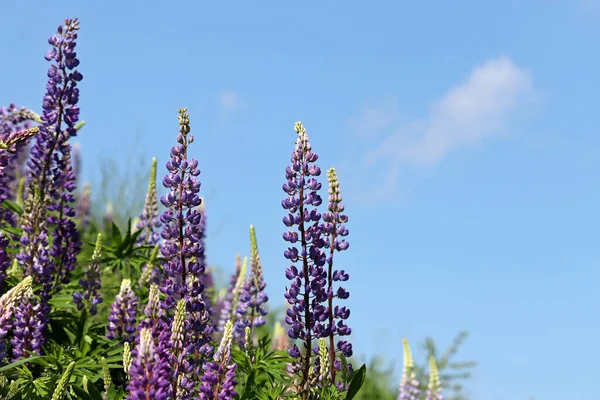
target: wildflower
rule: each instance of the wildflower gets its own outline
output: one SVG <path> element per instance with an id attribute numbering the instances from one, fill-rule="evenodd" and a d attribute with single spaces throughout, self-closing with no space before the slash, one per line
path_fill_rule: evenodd
<path id="1" fill-rule="evenodd" d="M 225 326 L 224 333 L 218 349 L 215 353 L 213 361 L 206 364 L 204 374 L 201 378 L 202 383 L 200 389 L 200 400 L 214 400 L 212 399 L 227 400 L 231 400 L 237 397 L 235 389 L 237 382 L 235 375 L 237 365 L 232 361 L 231 348 L 233 337 L 233 323 L 229 320 Z"/>
<path id="2" fill-rule="evenodd" d="M 442 393 L 442 389 L 439 377 L 439 375 L 435 359 L 433 356 L 429 356 L 430 375 L 426 400 L 444 400 Z"/>
<path id="3" fill-rule="evenodd" d="M 5 340 L 8 333 L 13 325 L 13 315 L 15 310 L 15 306 L 20 302 L 22 297 L 27 293 L 31 291 L 32 277 L 28 276 L 11 289 L 0 298 L 0 363 L 5 358 L 6 354 Z"/>
<path id="4" fill-rule="evenodd" d="M 57 384 L 52 396 L 52 400 L 58 400 L 62 399 L 66 391 L 66 388 L 68 384 L 74 369 L 75 365 L 75 361 L 72 361 L 67 367 L 64 372 Z"/>
<path id="5" fill-rule="evenodd" d="M 290 287 L 286 289 L 285 297 L 291 306 L 287 311 L 286 321 L 289 326 L 288 335 L 292 340 L 299 339 L 304 342 L 305 352 L 303 356 L 295 344 L 287 350 L 293 359 L 302 357 L 302 361 L 298 366 L 301 371 L 302 387 L 308 382 L 313 338 L 324 337 L 329 333 L 323 323 L 328 317 L 327 310 L 322 303 L 327 301 L 326 285 L 327 275 L 323 267 L 327 261 L 323 249 L 325 243 L 321 236 L 321 215 L 316 208 L 323 202 L 318 192 L 322 187 L 317 178 L 322 171 L 315 163 L 319 156 L 313 152 L 305 129 L 299 121 L 294 127 L 298 136 L 295 149 L 291 156 L 291 165 L 286 168 L 287 183 L 282 186 L 288 197 L 282 201 L 282 207 L 290 212 L 283 219 L 284 225 L 289 228 L 296 226 L 298 231 L 289 230 L 283 234 L 283 239 L 291 245 L 283 254 L 292 264 L 286 269 L 286 277 L 291 281 Z M 300 268 L 295 266 L 300 262 Z"/>
<path id="6" fill-rule="evenodd" d="M 142 213 L 136 226 L 137 229 L 142 231 L 137 240 L 137 245 L 146 245 L 153 246 L 159 243 L 160 236 L 157 230 L 160 228 L 161 224 L 158 213 L 157 195 L 156 188 L 157 164 L 157 159 L 153 157 L 148 188 L 144 208 Z"/>
<path id="7" fill-rule="evenodd" d="M 100 296 L 99 291 L 101 288 L 101 257 L 102 235 L 100 232 L 97 236 L 96 243 L 91 262 L 88 267 L 85 274 L 85 279 L 81 279 L 79 283 L 84 292 L 75 291 L 73 295 L 73 300 L 79 310 L 81 310 L 87 305 L 89 305 L 89 310 L 91 315 L 95 315 L 97 312 L 97 305 L 103 301 L 102 297 Z"/>
<path id="8" fill-rule="evenodd" d="M 239 301 L 244 304 L 241 314 L 243 314 L 243 318 L 241 322 L 245 327 L 249 327 L 251 330 L 255 327 L 261 326 L 265 324 L 265 318 L 267 311 L 264 304 L 268 301 L 268 297 L 265 291 L 266 283 L 264 282 L 262 268 L 259 255 L 255 231 L 254 227 L 250 226 L 251 255 L 250 262 L 250 277 L 246 282 Z"/>
<path id="9" fill-rule="evenodd" d="M 120 291 L 112 305 L 108 321 L 106 337 L 110 339 L 121 339 L 128 341 L 132 341 L 132 335 L 135 331 L 136 318 L 137 314 L 137 301 L 136 296 L 131 287 L 131 281 L 128 279 L 124 279 L 121 284 Z"/>
<path id="10" fill-rule="evenodd" d="M 205 266 L 200 262 L 203 257 L 201 215 L 198 211 L 201 200 L 198 194 L 201 185 L 197 178 L 200 173 L 197 160 L 188 157 L 188 147 L 193 141 L 193 137 L 190 133 L 189 117 L 186 109 L 179 109 L 179 133 L 177 137 L 178 145 L 171 148 L 171 158 L 166 164 L 168 173 L 163 180 L 163 185 L 170 191 L 161 198 L 161 203 L 167 208 L 161 216 L 161 221 L 164 225 L 161 233 L 163 240 L 160 244 L 161 253 L 166 260 L 164 267 L 166 279 L 160 287 L 165 296 L 162 307 L 170 321 L 178 301 L 185 300 L 186 310 L 189 316 L 186 320 L 183 327 L 186 349 L 186 354 L 190 354 L 192 379 L 201 372 L 203 358 L 211 356 L 213 349 L 210 343 L 212 330 L 213 330 L 203 297 L 204 286 L 199 277 L 205 272 Z"/>
<path id="11" fill-rule="evenodd" d="M 50 310 L 49 301 L 52 295 L 52 289 L 57 290 L 70 279 L 70 273 L 75 266 L 76 258 L 81 246 L 79 234 L 73 221 L 74 213 L 71 205 L 74 201 L 75 178 L 72 168 L 70 156 L 71 147 L 68 141 L 77 134 L 75 127 L 79 117 L 79 90 L 76 85 L 84 77 L 75 69 L 79 64 L 75 50 L 75 43 L 79 26 L 77 19 L 66 19 L 65 24 L 58 27 L 57 34 L 48 39 L 52 47 L 45 57 L 47 61 L 54 62 L 49 66 L 47 90 L 44 97 L 40 131 L 31 150 L 31 156 L 28 162 L 27 179 L 28 191 L 22 224 L 23 232 L 21 239 L 22 248 L 17 257 L 27 274 L 33 277 L 35 285 L 40 285 L 39 296 L 39 309 L 32 304 L 32 309 L 22 310 L 22 316 L 36 309 L 37 315 L 30 320 L 35 322 L 35 326 L 23 327 L 25 332 L 29 332 L 44 343 Z M 49 226 L 56 226 L 53 231 L 49 232 Z M 34 347 L 42 348 L 37 343 Z M 26 325 L 31 322 L 23 321 Z M 50 247 L 50 234 L 52 238 Z"/>
<path id="12" fill-rule="evenodd" d="M 131 377 L 128 387 L 129 394 L 128 400 L 166 400 L 168 397 L 169 378 L 168 373 L 169 364 L 165 358 L 161 356 L 161 351 L 157 348 L 150 328 L 143 328 L 140 333 L 140 339 L 136 349 L 136 355 L 132 362 L 129 372 Z"/>
<path id="13" fill-rule="evenodd" d="M 419 400 L 421 392 L 419 388 L 419 383 L 416 378 L 416 375 L 414 371 L 414 363 L 409 345 L 407 339 L 403 339 L 404 357 L 404 366 L 398 399 L 399 400 Z"/>
<path id="14" fill-rule="evenodd" d="M 219 314 L 218 331 L 223 332 L 226 324 L 232 317 L 232 311 L 235 310 L 232 304 L 237 303 L 245 277 L 245 268 L 242 274 L 242 259 L 240 254 L 236 254 L 235 270 L 230 279 L 229 287 L 228 287 L 224 298 L 219 305 Z M 241 281 L 239 283 L 240 275 L 242 275 Z"/>

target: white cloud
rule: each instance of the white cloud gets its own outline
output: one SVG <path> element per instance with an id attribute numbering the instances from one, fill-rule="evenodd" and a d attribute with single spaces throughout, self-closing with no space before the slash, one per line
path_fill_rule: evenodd
<path id="1" fill-rule="evenodd" d="M 240 107 L 240 99 L 238 93 L 234 91 L 230 90 L 225 90 L 219 94 L 219 104 L 220 108 L 224 111 L 231 111 Z"/>
<path id="2" fill-rule="evenodd" d="M 530 105 L 535 97 L 531 74 L 526 70 L 519 67 L 508 57 L 500 57 L 488 61 L 474 68 L 466 80 L 452 88 L 440 99 L 433 104 L 426 119 L 403 122 L 399 122 L 397 108 L 388 102 L 377 108 L 365 108 L 353 125 L 359 129 L 363 137 L 373 137 L 375 132 L 384 128 L 386 135 L 368 152 L 365 159 L 367 167 L 384 161 L 390 164 L 385 181 L 385 193 L 389 196 L 390 185 L 395 184 L 401 164 L 434 165 L 440 163 L 447 154 L 458 148 L 476 144 L 490 137 L 505 134 L 510 121 Z"/>

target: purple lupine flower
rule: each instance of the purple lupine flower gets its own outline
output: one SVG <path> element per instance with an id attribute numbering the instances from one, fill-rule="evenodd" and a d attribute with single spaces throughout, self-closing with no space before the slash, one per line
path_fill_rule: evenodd
<path id="1" fill-rule="evenodd" d="M 166 261 L 163 268 L 167 279 L 160 287 L 165 296 L 163 308 L 171 322 L 175 304 L 183 298 L 186 303 L 186 309 L 189 316 L 184 323 L 184 327 L 186 351 L 190 358 L 192 372 L 191 381 L 195 381 L 201 371 L 203 359 L 211 356 L 213 349 L 210 343 L 212 328 L 203 298 L 204 284 L 198 279 L 204 272 L 204 267 L 199 261 L 205 251 L 201 245 L 201 215 L 197 209 L 201 202 L 199 195 L 200 183 L 197 178 L 200 173 L 197 160 L 188 157 L 188 147 L 193 141 L 193 137 L 190 133 L 189 117 L 186 109 L 180 109 L 178 118 L 180 127 L 177 139 L 178 145 L 171 149 L 171 158 L 166 164 L 168 173 L 163 180 L 163 185 L 170 191 L 160 200 L 167 209 L 161 216 L 161 221 L 164 225 L 162 232 L 161 252 Z"/>
<path id="2" fill-rule="evenodd" d="M 16 196 L 15 192 L 19 181 L 24 175 L 23 165 L 29 154 L 30 137 L 26 137 L 31 133 L 35 133 L 29 130 L 31 121 L 41 122 L 39 116 L 26 108 L 20 108 L 11 103 L 8 108 L 0 107 L 0 143 L 5 144 L 0 146 L 0 202 L 7 200 L 14 200 Z M 8 210 L 0 210 L 0 220 L 5 222 L 15 227 L 17 223 L 17 216 Z M 14 142 L 7 146 L 10 141 Z"/>
<path id="3" fill-rule="evenodd" d="M 69 284 L 71 277 L 71 273 L 76 265 L 76 258 L 81 249 L 80 235 L 75 222 L 75 210 L 73 206 L 75 202 L 76 177 L 73 171 L 70 155 L 70 148 L 67 142 L 62 148 L 62 157 L 56 157 L 56 167 L 53 171 L 53 181 L 55 186 L 58 190 L 60 196 L 56 203 L 51 205 L 47 211 L 56 211 L 56 215 L 50 214 L 47 221 L 57 227 L 52 231 L 53 239 L 50 254 L 55 259 L 55 266 L 56 276 L 54 280 L 54 286 L 53 290 L 56 292 L 60 291 L 63 284 Z"/>
<path id="4" fill-rule="evenodd" d="M 248 257 L 244 257 L 235 285 L 232 291 L 232 296 L 229 303 L 225 304 L 224 313 L 222 317 L 225 321 L 225 323 L 230 320 L 233 324 L 233 335 L 234 339 L 238 344 L 243 345 L 245 344 L 245 325 L 243 319 L 248 307 L 248 301 L 242 302 L 241 299 L 244 294 L 244 289 L 246 286 L 246 273 L 248 265 Z M 249 294 L 245 294 L 245 298 L 249 299 Z"/>
<path id="5" fill-rule="evenodd" d="M 41 354 L 42 346 L 44 339 L 43 335 L 45 331 L 45 326 L 46 322 L 38 317 L 42 314 L 42 304 L 36 300 L 33 292 L 30 290 L 24 293 L 19 303 L 14 312 L 13 329 L 13 337 L 10 341 L 12 349 L 13 361 L 35 355 Z"/>
<path id="6" fill-rule="evenodd" d="M 102 235 L 100 232 L 97 236 L 95 248 L 92 257 L 91 262 L 88 267 L 85 274 L 85 279 L 81 279 L 79 282 L 83 292 L 76 291 L 73 295 L 73 300 L 79 310 L 81 310 L 88 305 L 91 316 L 97 314 L 97 305 L 103 301 L 103 299 L 100 295 L 99 291 L 101 288 L 101 257 Z"/>
<path id="7" fill-rule="evenodd" d="M 47 90 L 43 102 L 42 125 L 31 150 L 27 173 L 28 196 L 23 217 L 23 234 L 21 238 L 22 249 L 17 258 L 27 273 L 33 277 L 35 286 L 40 285 L 39 296 L 39 308 L 27 303 L 21 303 L 31 309 L 23 309 L 21 314 L 25 315 L 32 310 L 36 310 L 35 327 L 23 326 L 23 332 L 40 338 L 43 345 L 50 310 L 49 301 L 52 295 L 51 291 L 54 284 L 57 289 L 68 280 L 70 272 L 75 266 L 76 256 L 81 246 L 78 232 L 72 218 L 74 214 L 71 204 L 74 200 L 72 193 L 75 188 L 74 176 L 71 164 L 69 139 L 77 134 L 75 127 L 79 116 L 79 90 L 76 85 L 83 77 L 75 68 L 80 64 L 76 56 L 75 48 L 79 24 L 77 19 L 66 19 L 64 26 L 59 26 L 56 34 L 49 38 L 49 43 L 53 46 L 46 56 L 47 61 L 54 62 L 49 66 Z M 48 228 L 49 224 L 56 224 L 56 228 L 52 233 L 52 248 L 49 248 Z M 34 340 L 25 340 L 25 343 L 38 343 Z M 32 319 L 24 319 L 25 324 Z"/>
<path id="8" fill-rule="evenodd" d="M 419 388 L 419 383 L 416 378 L 414 370 L 414 363 L 409 345 L 407 339 L 403 339 L 404 357 L 404 368 L 401 380 L 400 390 L 398 400 L 419 400 L 421 392 Z"/>
<path id="9" fill-rule="evenodd" d="M 219 347 L 214 356 L 214 361 L 206 363 L 203 376 L 200 378 L 202 382 L 200 389 L 200 394 L 199 399 L 204 400 L 230 400 L 235 398 L 236 394 L 235 388 L 237 384 L 235 377 L 237 366 L 232 360 L 231 353 L 231 348 L 233 337 L 233 323 L 229 320 L 225 326 L 223 337 Z"/>
<path id="10" fill-rule="evenodd" d="M 127 400 L 166 400 L 169 396 L 169 364 L 167 360 L 163 355 L 162 349 L 157 347 L 152 330 L 148 328 L 143 328 L 140 333 L 140 339 L 135 351 L 135 356 L 130 367 L 129 372 L 131 377 L 128 387 L 129 394 Z"/>
<path id="11" fill-rule="evenodd" d="M 244 328 L 249 327 L 251 331 L 256 327 L 261 326 L 265 324 L 265 317 L 268 312 L 265 307 L 268 297 L 265 291 L 266 285 L 264 281 L 261 263 L 259 254 L 254 226 L 250 225 L 250 232 L 251 251 L 250 266 L 250 278 L 245 282 L 240 301 L 243 307 L 238 307 L 239 313 L 243 316 L 239 322 Z"/>
<path id="12" fill-rule="evenodd" d="M 346 282 L 350 276 L 343 270 L 333 270 L 334 253 L 348 249 L 349 243 L 344 239 L 348 234 L 348 230 L 344 225 L 348 220 L 347 215 L 343 214 L 344 208 L 339 188 L 339 183 L 335 169 L 331 168 L 328 172 L 329 194 L 328 212 L 322 214 L 323 220 L 322 230 L 324 240 L 328 243 L 329 253 L 327 260 L 328 268 L 328 285 L 327 289 L 328 303 L 328 317 L 329 323 L 327 329 L 329 333 L 330 375 L 331 384 L 335 382 L 336 369 L 339 370 L 340 363 L 336 363 L 336 346 L 334 340 L 335 335 L 342 337 L 350 335 L 352 330 L 345 323 L 350 314 L 348 307 L 333 306 L 333 299 L 348 299 L 349 292 L 340 286 L 334 291 L 334 282 Z M 337 349 L 346 357 L 352 357 L 352 346 L 346 339 L 337 341 Z"/>
<path id="13" fill-rule="evenodd" d="M 426 400 L 444 400 L 444 397 L 442 393 L 442 388 L 439 376 L 437 365 L 434 356 L 429 356 L 430 375 L 429 382 L 426 395 Z"/>
<path id="14" fill-rule="evenodd" d="M 299 121 L 294 127 L 298 136 L 295 149 L 291 156 L 291 165 L 286 168 L 287 183 L 282 186 L 288 197 L 282 201 L 282 207 L 290 212 L 282 221 L 288 229 L 297 226 L 297 231 L 289 230 L 283 234 L 283 239 L 291 245 L 283 254 L 292 264 L 286 270 L 286 277 L 291 281 L 290 287 L 286 289 L 285 297 L 291 306 L 287 311 L 286 321 L 289 326 L 288 334 L 292 340 L 299 339 L 304 342 L 304 353 L 301 364 L 294 366 L 302 370 L 302 382 L 300 386 L 304 387 L 309 378 L 313 338 L 325 337 L 329 333 L 324 322 L 328 317 L 326 308 L 322 303 L 327 301 L 326 285 L 327 275 L 323 267 L 327 261 L 323 249 L 325 243 L 321 236 L 321 215 L 316 208 L 323 202 L 317 191 L 322 188 L 317 179 L 321 172 L 320 168 L 314 164 L 319 157 L 313 152 L 305 129 Z M 301 358 L 301 353 L 297 346 L 293 345 L 287 350 L 293 358 Z M 300 269 L 295 266 L 300 262 Z"/>
<path id="15" fill-rule="evenodd" d="M 20 150 L 26 149 L 26 146 L 31 138 L 39 133 L 39 128 L 36 127 L 23 130 L 15 131 L 4 131 L 0 130 L 0 203 L 6 200 L 13 200 L 16 196 L 15 190 L 18 185 L 17 181 L 21 178 L 17 172 Z M 16 227 L 18 216 L 10 210 L 0 209 L 0 222 Z"/>
<path id="16" fill-rule="evenodd" d="M 131 341 L 135 328 L 138 302 L 136 296 L 131 287 L 131 281 L 128 279 L 124 279 L 121 284 L 120 291 L 112 305 L 108 320 L 106 337 L 110 339 L 121 339 L 127 341 Z"/>
<path id="17" fill-rule="evenodd" d="M 233 304 L 239 296 L 239 291 L 236 295 L 236 291 L 241 290 L 241 286 L 237 290 L 236 288 L 242 269 L 242 259 L 240 254 L 236 254 L 235 270 L 230 279 L 229 287 L 227 289 L 225 296 L 221 302 L 219 302 L 219 320 L 217 328 L 218 332 L 223 332 L 226 324 L 232 317 L 234 309 Z M 245 271 L 244 271 L 242 279 L 240 285 L 244 283 Z"/>
<path id="18" fill-rule="evenodd" d="M 5 235 L 5 233 L 0 231 L 0 294 L 4 293 L 4 281 L 6 277 L 6 273 L 8 269 L 11 265 L 11 259 L 10 255 L 7 250 L 10 244 L 10 240 Z"/>
<path id="19" fill-rule="evenodd" d="M 137 229 L 142 231 L 137 240 L 137 245 L 146 245 L 153 246 L 159 243 L 160 237 L 158 230 L 161 226 L 161 222 L 159 218 L 157 199 L 156 183 L 157 167 L 157 159 L 153 157 L 148 188 L 144 208 L 142 213 L 139 218 L 139 222 L 136 226 Z"/>
<path id="20" fill-rule="evenodd" d="M 0 365 L 4 364 L 4 361 L 6 357 L 6 336 L 13 326 L 13 315 L 15 308 L 15 304 L 18 303 L 25 294 L 31 291 L 32 277 L 27 277 L 19 283 L 0 298 Z"/>

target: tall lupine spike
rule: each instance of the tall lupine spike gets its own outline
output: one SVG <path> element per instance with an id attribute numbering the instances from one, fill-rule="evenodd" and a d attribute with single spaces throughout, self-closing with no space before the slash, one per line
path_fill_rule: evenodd
<path id="1" fill-rule="evenodd" d="M 268 312 L 265 306 L 268 299 L 268 297 L 265 291 L 266 285 L 264 281 L 262 268 L 259 254 L 254 226 L 250 225 L 250 232 L 251 251 L 250 266 L 250 277 L 246 282 L 239 301 L 246 305 L 242 311 L 244 316 L 240 321 L 245 327 L 249 327 L 252 332 L 254 328 L 265 324 L 265 317 Z"/>
<path id="2" fill-rule="evenodd" d="M 242 269 L 242 259 L 240 253 L 236 254 L 235 270 L 230 279 L 229 285 L 226 291 L 226 295 L 219 305 L 219 321 L 217 329 L 219 332 L 223 332 L 226 324 L 232 317 L 233 305 L 236 294 L 236 289 Z M 244 271 L 243 276 L 241 283 L 243 284 L 245 277 L 245 273 Z"/>
<path id="3" fill-rule="evenodd" d="M 89 307 L 89 311 L 91 315 L 95 315 L 97 312 L 97 305 L 104 301 L 102 297 L 101 297 L 99 292 L 101 288 L 101 258 L 102 234 L 98 233 L 94 251 L 92 256 L 91 263 L 89 264 L 85 273 L 85 278 L 79 281 L 82 291 L 76 291 L 73 295 L 73 300 L 79 310 L 81 310 L 85 307 Z"/>
<path id="4" fill-rule="evenodd" d="M 75 69 L 79 64 L 75 48 L 79 23 L 77 19 L 66 19 L 65 24 L 58 27 L 57 34 L 49 38 L 49 42 L 52 47 L 46 56 L 46 60 L 52 62 L 49 68 L 47 89 L 43 103 L 42 125 L 31 150 L 27 171 L 28 199 L 22 220 L 23 232 L 21 239 L 22 248 L 18 256 L 19 261 L 28 274 L 34 278 L 34 285 L 39 285 L 39 308 L 34 319 L 35 326 L 25 326 L 24 332 L 30 332 L 33 340 L 29 341 L 35 348 L 29 349 L 38 354 L 41 350 L 41 345 L 45 343 L 50 308 L 51 290 L 55 283 L 57 289 L 68 280 L 70 272 L 75 266 L 76 256 L 81 246 L 79 234 L 72 219 L 74 215 L 71 205 L 74 201 L 73 193 L 75 184 L 70 158 L 71 147 L 68 141 L 77 134 L 75 127 L 79 117 L 79 90 L 76 85 L 84 77 Z M 48 230 L 49 226 L 57 227 L 50 234 Z M 52 236 L 52 248 L 49 247 L 49 236 Z M 23 315 L 28 314 L 31 310 L 23 310 Z M 17 347 L 24 348 L 17 343 Z M 24 321 L 28 325 L 32 323 Z"/>
<path id="5" fill-rule="evenodd" d="M 410 347 L 407 339 L 403 339 L 404 359 L 404 366 L 398 399 L 399 400 L 419 400 L 421 392 L 419 388 L 419 382 L 417 381 L 414 369 L 414 363 Z"/>
<path id="6" fill-rule="evenodd" d="M 137 245 L 148 245 L 153 246 L 159 243 L 160 237 L 158 230 L 161 226 L 158 209 L 156 184 L 157 172 L 157 159 L 153 156 L 148 187 L 143 211 L 136 226 L 137 229 L 142 231 L 137 240 Z"/>
<path id="7" fill-rule="evenodd" d="M 201 214 L 197 211 L 201 201 L 199 195 L 200 187 L 198 161 L 188 157 L 188 148 L 194 139 L 190 132 L 190 123 L 187 108 L 179 109 L 179 133 L 177 137 L 178 144 L 171 149 L 171 158 L 166 164 L 168 173 L 163 180 L 163 185 L 170 191 L 160 200 L 167 209 L 161 216 L 163 227 L 162 233 L 161 252 L 166 261 L 164 265 L 166 279 L 160 290 L 165 294 L 163 308 L 169 319 L 173 316 L 175 304 L 181 299 L 185 299 L 187 311 L 190 317 L 184 324 L 184 331 L 192 376 L 197 376 L 201 371 L 203 359 L 212 356 L 213 348 L 210 343 L 213 328 L 207 315 L 203 296 L 204 286 L 200 280 L 193 278 L 202 276 L 205 267 L 199 261 L 203 255 L 204 250 L 201 244 Z"/>
<path id="8" fill-rule="evenodd" d="M 206 363 L 205 370 L 201 380 L 200 394 L 199 399 L 204 400 L 232 400 L 236 398 L 236 393 L 235 388 L 237 384 L 235 377 L 237 366 L 232 360 L 231 351 L 231 347 L 233 339 L 233 325 L 232 321 L 228 321 L 225 326 L 224 333 L 219 346 L 214 356 L 214 361 Z"/>
<path id="9" fill-rule="evenodd" d="M 57 384 L 52 396 L 52 400 L 62 400 L 66 392 L 66 389 L 72 374 L 74 370 L 75 365 L 75 361 L 72 361 L 67 367 L 64 372 Z"/>
<path id="10" fill-rule="evenodd" d="M 13 326 L 13 316 L 16 304 L 17 306 L 26 292 L 31 292 L 32 278 L 28 276 L 7 292 L 0 298 L 0 364 L 2 364 L 2 360 L 6 357 L 6 336 Z"/>
<path id="11" fill-rule="evenodd" d="M 327 293 L 328 301 L 328 316 L 329 324 L 327 328 L 329 338 L 330 370 L 330 376 L 331 384 L 335 383 L 336 370 L 340 369 L 340 363 L 336 361 L 336 348 L 347 357 L 352 357 L 352 346 L 347 340 L 341 339 L 335 344 L 335 336 L 343 337 L 351 335 L 351 330 L 345 323 L 350 314 L 350 310 L 345 306 L 333 305 L 333 299 L 343 300 L 349 297 L 349 292 L 340 285 L 335 291 L 333 282 L 346 282 L 350 276 L 343 270 L 338 270 L 333 268 L 335 252 L 339 252 L 348 249 L 349 244 L 344 238 L 350 233 L 344 224 L 348 221 L 347 215 L 343 214 L 344 208 L 339 188 L 339 182 L 334 167 L 328 170 L 329 195 L 328 212 L 323 213 L 323 223 L 322 227 L 323 237 L 329 248 L 329 254 L 327 259 L 328 269 L 327 275 L 328 279 Z"/>
<path id="12" fill-rule="evenodd" d="M 115 300 L 111 306 L 111 310 L 108 319 L 107 332 L 106 337 L 110 339 L 119 339 L 127 341 L 132 341 L 135 330 L 138 303 L 137 298 L 131 287 L 131 281 L 124 278 L 121 284 L 120 291 Z"/>
<path id="13" fill-rule="evenodd" d="M 245 326 L 241 320 L 243 316 L 245 308 L 247 304 L 240 301 L 243 291 L 245 285 L 248 266 L 248 257 L 244 257 L 241 269 L 233 291 L 233 295 L 231 301 L 231 307 L 228 319 L 232 321 L 234 325 L 234 339 L 239 343 L 243 344 L 245 333 Z"/>
<path id="14" fill-rule="evenodd" d="M 442 388 L 439 376 L 439 374 L 435 358 L 432 354 L 429 359 L 430 374 L 426 400 L 444 400 L 442 393 Z"/>
<path id="15" fill-rule="evenodd" d="M 326 263 L 326 256 L 323 250 L 326 244 L 321 235 L 321 215 L 316 208 L 323 202 L 318 192 L 322 187 L 317 178 L 322 171 L 315 163 L 319 156 L 313 152 L 306 131 L 301 122 L 296 122 L 295 129 L 298 136 L 295 148 L 291 155 L 291 165 L 286 168 L 287 183 L 282 186 L 288 197 L 282 201 L 283 208 L 289 212 L 283 219 L 284 225 L 290 229 L 282 235 L 284 239 L 291 245 L 283 254 L 291 263 L 284 273 L 290 281 L 290 287 L 286 289 L 285 297 L 291 306 L 287 312 L 286 322 L 289 326 L 288 334 L 292 340 L 300 339 L 305 344 L 303 353 L 294 343 L 288 350 L 289 354 L 300 361 L 295 363 L 295 370 L 299 373 L 301 380 L 298 386 L 302 395 L 306 395 L 312 353 L 313 339 L 328 336 L 329 332 L 324 322 L 327 318 L 327 309 L 322 303 L 327 301 L 326 287 L 327 283 L 327 274 L 323 267 Z M 300 269 L 294 264 L 300 263 Z M 298 230 L 291 230 L 294 226 Z"/>
<path id="16" fill-rule="evenodd" d="M 169 365 L 168 361 L 160 354 L 163 352 L 156 348 L 155 341 L 153 337 L 152 330 L 148 328 L 141 328 L 139 343 L 136 350 L 136 355 L 130 367 L 130 382 L 128 386 L 129 395 L 127 400 L 167 400 L 169 391 L 169 374 L 168 376 Z"/>
<path id="17" fill-rule="evenodd" d="M 109 391 L 112 384 L 112 381 L 107 361 L 104 357 L 101 358 L 102 374 L 104 385 L 103 399 L 108 400 L 109 396 Z"/>

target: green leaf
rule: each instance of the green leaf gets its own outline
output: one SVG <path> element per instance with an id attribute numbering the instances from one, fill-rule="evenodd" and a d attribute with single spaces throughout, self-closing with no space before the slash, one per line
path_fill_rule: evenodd
<path id="1" fill-rule="evenodd" d="M 366 376 L 366 366 L 364 363 L 361 368 L 352 374 L 351 380 L 348 391 L 346 396 L 346 400 L 350 400 L 354 398 L 359 391 L 363 384 L 365 380 Z"/>
<path id="2" fill-rule="evenodd" d="M 2 207 L 21 215 L 23 214 L 23 209 L 20 205 L 15 202 L 10 201 L 8 200 L 4 200 L 1 204 Z"/>
<path id="3" fill-rule="evenodd" d="M 19 366 L 29 362 L 37 361 L 41 359 L 45 358 L 45 356 L 33 356 L 35 357 L 31 357 L 24 359 L 19 360 L 0 368 L 0 373 L 3 373 Z"/>
<path id="4" fill-rule="evenodd" d="M 117 225 L 113 222 L 112 225 L 112 244 L 113 248 L 116 248 L 120 246 L 122 240 L 122 236 L 120 231 Z"/>

